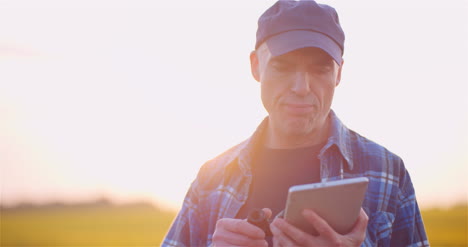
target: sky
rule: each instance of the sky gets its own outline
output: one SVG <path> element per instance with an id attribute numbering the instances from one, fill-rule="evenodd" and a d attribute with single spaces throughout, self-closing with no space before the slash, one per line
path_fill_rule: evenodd
<path id="1" fill-rule="evenodd" d="M 180 207 L 185 194 L 201 165 L 230 147 L 248 138 L 267 114 L 261 103 L 259 85 L 250 75 L 249 54 L 254 47 L 257 18 L 275 1 L 258 0 L 254 1 L 115 1 L 105 0 L 89 1 L 14 1 L 0 0 L 0 168 L 1 204 L 8 205 L 28 201 L 40 203 L 59 201 L 73 202 L 104 197 L 120 202 L 147 200 L 161 206 Z M 336 91 L 332 108 L 347 126 L 402 157 L 411 176 L 421 207 L 446 207 L 468 200 L 468 2 L 463 0 L 437 1 L 373 1 L 369 0 L 341 1 L 324 1 L 337 9 L 346 37 L 342 80 Z"/>

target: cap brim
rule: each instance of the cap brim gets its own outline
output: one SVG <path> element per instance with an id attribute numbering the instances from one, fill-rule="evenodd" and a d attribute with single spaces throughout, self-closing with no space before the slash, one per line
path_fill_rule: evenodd
<path id="1" fill-rule="evenodd" d="M 309 47 L 313 47 L 320 48 L 332 57 L 338 64 L 342 64 L 342 49 L 332 39 L 325 35 L 317 32 L 304 30 L 293 30 L 276 35 L 268 38 L 265 42 L 271 52 L 272 56 L 277 56 L 285 54 L 294 50 Z"/>

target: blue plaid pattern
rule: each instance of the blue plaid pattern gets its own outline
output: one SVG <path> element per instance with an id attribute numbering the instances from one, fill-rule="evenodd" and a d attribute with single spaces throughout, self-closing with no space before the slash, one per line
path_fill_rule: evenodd
<path id="1" fill-rule="evenodd" d="M 364 176 L 369 178 L 368 190 L 363 204 L 363 208 L 369 217 L 366 238 L 362 246 L 429 246 L 423 223 L 415 196 L 415 192 L 408 173 L 401 159 L 383 147 L 346 128 L 331 110 L 332 129 L 328 141 L 319 154 L 321 165 L 321 180 L 334 180 L 341 179 L 341 166 L 345 178 L 358 177 Z M 241 143 L 203 165 L 187 193 L 183 206 L 164 239 L 162 246 L 210 246 L 217 220 L 223 218 L 234 218 L 247 198 L 252 176 L 249 163 L 257 142 L 267 123 L 267 117 L 251 138 Z"/>

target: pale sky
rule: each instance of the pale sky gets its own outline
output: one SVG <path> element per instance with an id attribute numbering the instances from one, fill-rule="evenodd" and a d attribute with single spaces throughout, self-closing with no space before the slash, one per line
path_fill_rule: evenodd
<path id="1" fill-rule="evenodd" d="M 75 201 L 105 196 L 118 201 L 141 199 L 179 208 L 190 183 L 203 163 L 250 136 L 266 114 L 259 97 L 259 86 L 250 75 L 248 56 L 254 45 L 257 18 L 275 1 L 103 1 L 0 1 L 0 162 L 1 202 L 5 205 L 27 200 L 42 202 L 53 200 Z M 361 134 L 383 145 L 403 158 L 412 178 L 421 207 L 446 206 L 468 199 L 468 3 L 462 0 L 440 1 L 383 1 L 357 0 L 353 1 L 319 1 L 336 7 L 346 36 L 343 76 L 332 107 L 346 125 Z"/>

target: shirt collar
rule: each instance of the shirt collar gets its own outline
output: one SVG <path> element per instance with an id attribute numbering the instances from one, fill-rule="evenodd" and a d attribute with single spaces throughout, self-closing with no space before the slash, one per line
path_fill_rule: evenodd
<path id="1" fill-rule="evenodd" d="M 348 166 L 349 169 L 352 170 L 354 166 L 353 161 L 351 156 L 352 152 L 352 148 L 350 135 L 350 131 L 341 121 L 336 115 L 333 110 L 330 110 L 329 116 L 331 120 L 330 134 L 327 143 L 321 151 L 319 158 L 326 153 L 331 147 L 336 146 L 336 147 Z"/>
<path id="2" fill-rule="evenodd" d="M 244 175 L 251 176 L 251 169 L 250 165 L 253 157 L 260 149 L 264 139 L 264 134 L 268 124 L 268 117 L 265 117 L 252 136 L 246 141 L 245 148 L 241 150 L 239 157 L 239 166 L 241 171 Z"/>

